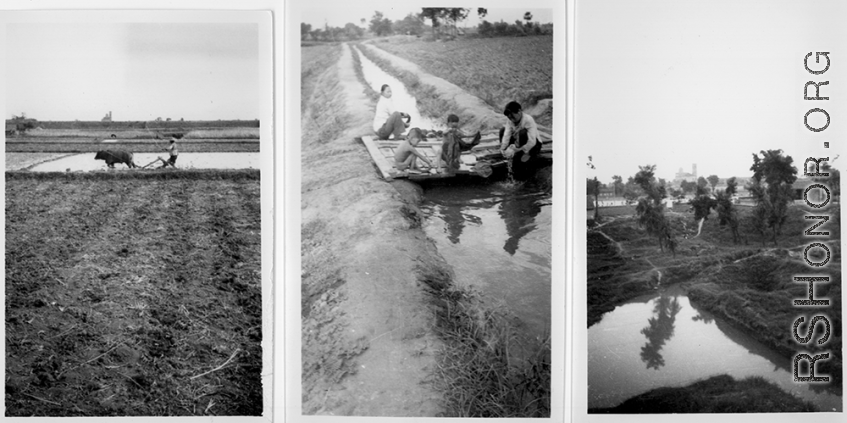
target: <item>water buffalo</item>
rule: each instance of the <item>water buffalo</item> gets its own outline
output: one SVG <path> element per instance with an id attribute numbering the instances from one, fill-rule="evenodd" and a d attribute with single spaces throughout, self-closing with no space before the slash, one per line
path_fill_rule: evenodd
<path id="1" fill-rule="evenodd" d="M 108 166 L 108 167 L 113 168 L 115 163 L 122 163 L 126 164 L 129 168 L 133 168 L 138 167 L 133 161 L 133 153 L 130 152 L 106 150 L 107 151 L 100 151 L 96 153 L 95 160 L 104 160 Z"/>

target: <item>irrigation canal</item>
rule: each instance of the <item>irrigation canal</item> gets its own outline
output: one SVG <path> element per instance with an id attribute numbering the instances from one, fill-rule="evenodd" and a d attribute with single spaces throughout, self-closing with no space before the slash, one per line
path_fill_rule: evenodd
<path id="1" fill-rule="evenodd" d="M 493 307 L 503 307 L 514 316 L 513 325 L 524 342 L 549 336 L 551 320 L 551 275 L 552 197 L 549 187 L 534 180 L 523 182 L 506 181 L 424 186 L 424 201 L 421 207 L 427 217 L 423 226 L 427 236 L 435 242 L 440 254 L 454 268 L 454 283 L 461 287 L 472 286 L 482 293 L 485 301 Z"/>
<path id="2" fill-rule="evenodd" d="M 718 374 L 728 374 L 737 379 L 753 376 L 761 376 L 785 390 L 817 405 L 821 411 L 842 411 L 842 397 L 820 389 L 812 390 L 813 384 L 795 384 L 791 374 L 790 361 L 709 313 L 699 310 L 690 303 L 684 291 L 676 287 L 669 287 L 660 292 L 631 300 L 603 316 L 602 320 L 588 329 L 588 408 L 613 407 L 632 397 L 660 387 L 681 387 Z"/>

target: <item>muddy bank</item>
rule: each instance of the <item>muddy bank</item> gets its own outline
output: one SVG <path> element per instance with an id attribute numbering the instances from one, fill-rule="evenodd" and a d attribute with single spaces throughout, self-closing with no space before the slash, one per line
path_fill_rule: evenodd
<path id="1" fill-rule="evenodd" d="M 674 388 L 659 388 L 634 397 L 614 408 L 598 409 L 589 409 L 588 413 L 601 413 L 624 414 L 636 413 L 647 414 L 687 413 L 762 413 L 785 412 L 803 412 L 818 411 L 811 403 L 800 400 L 759 377 L 751 377 L 738 381 L 727 375 L 719 375 L 684 387 Z"/>

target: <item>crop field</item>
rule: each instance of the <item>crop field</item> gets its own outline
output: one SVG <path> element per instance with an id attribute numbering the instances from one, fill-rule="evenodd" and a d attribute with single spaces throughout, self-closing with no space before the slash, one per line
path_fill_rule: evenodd
<path id="1" fill-rule="evenodd" d="M 510 101 L 515 100 L 525 106 L 534 104 L 540 99 L 553 98 L 553 36 L 529 36 L 524 37 L 469 38 L 450 42 L 433 42 L 404 38 L 392 38 L 374 45 L 418 65 L 425 71 L 455 84 L 500 110 Z M 520 59 L 516 58 L 513 52 L 520 52 Z"/>
<path id="2" fill-rule="evenodd" d="M 262 411 L 262 340 L 260 187 L 258 170 L 120 173 L 6 173 L 6 272 L 5 276 L 6 338 L 6 416 L 109 416 L 260 415 Z"/>

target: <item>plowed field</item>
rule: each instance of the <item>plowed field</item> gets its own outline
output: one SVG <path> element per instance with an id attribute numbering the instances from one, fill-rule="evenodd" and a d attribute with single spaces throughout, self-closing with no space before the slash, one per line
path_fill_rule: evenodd
<path id="1" fill-rule="evenodd" d="M 142 173 L 130 176 L 106 175 L 6 173 L 6 358 L 6 416 L 103 416 L 260 415 L 262 411 L 262 336 L 259 171 L 219 172 Z"/>

